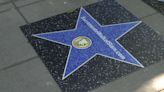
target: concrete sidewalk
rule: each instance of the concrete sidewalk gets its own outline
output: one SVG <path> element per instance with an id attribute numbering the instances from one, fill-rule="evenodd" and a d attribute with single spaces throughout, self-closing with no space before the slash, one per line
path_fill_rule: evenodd
<path id="1" fill-rule="evenodd" d="M 78 8 L 82 6 L 98 2 L 98 0 L 0 0 L 0 39 L 1 37 L 0 49 L 0 92 L 61 92 L 58 86 L 52 78 L 48 71 L 27 40 L 19 28 L 19 26 L 30 23 L 59 14 Z M 129 75 L 114 82 L 94 90 L 93 92 L 132 92 L 137 92 L 138 88 L 142 85 L 148 80 L 159 74 L 164 73 L 164 60 L 160 63 L 156 64 L 149 67 L 144 70 L 139 71 Z M 155 10 L 144 3 L 140 0 L 117 0 L 119 4 L 120 4 L 144 22 L 155 30 L 159 35 L 164 36 L 164 16 L 159 13 Z M 136 76 L 140 74 L 142 76 Z"/>

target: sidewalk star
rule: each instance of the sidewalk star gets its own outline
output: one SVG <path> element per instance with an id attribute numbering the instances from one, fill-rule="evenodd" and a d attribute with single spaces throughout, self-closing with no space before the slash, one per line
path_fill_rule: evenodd
<path id="1" fill-rule="evenodd" d="M 70 30 L 66 30 L 55 32 L 50 32 L 37 34 L 33 34 L 33 36 L 39 38 L 50 41 L 55 43 L 59 43 L 65 45 L 70 46 L 70 48 L 69 52 L 64 71 L 62 80 L 66 78 L 78 69 L 85 64 L 96 55 L 100 55 L 106 57 L 119 61 L 133 65 L 140 67 L 144 67 L 141 63 L 124 48 L 117 40 L 128 32 L 135 28 L 137 26 L 141 23 L 141 21 L 137 21 L 124 23 L 108 25 L 102 25 L 97 22 L 85 9 L 81 8 L 80 11 L 78 18 L 77 23 L 75 28 Z"/>

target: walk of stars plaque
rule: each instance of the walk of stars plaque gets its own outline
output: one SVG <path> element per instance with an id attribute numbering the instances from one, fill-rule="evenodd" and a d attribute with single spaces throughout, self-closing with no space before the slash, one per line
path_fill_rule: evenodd
<path id="1" fill-rule="evenodd" d="M 103 0 L 105 1 L 98 2 L 94 4 L 77 9 L 72 12 L 62 14 L 55 16 L 33 23 L 22 26 L 21 28 L 23 32 L 36 51 L 51 74 L 54 79 L 62 90 L 64 92 L 87 92 L 100 86 L 111 82 L 123 76 L 125 76 L 137 70 L 143 69 L 150 65 L 159 62 L 163 58 L 164 54 L 163 48 L 164 44 L 161 39 L 159 35 L 156 33 L 149 27 L 129 12 L 124 8 L 112 0 Z"/>
<path id="2" fill-rule="evenodd" d="M 143 0 L 143 1 L 158 11 L 163 14 L 164 14 L 164 0 Z"/>

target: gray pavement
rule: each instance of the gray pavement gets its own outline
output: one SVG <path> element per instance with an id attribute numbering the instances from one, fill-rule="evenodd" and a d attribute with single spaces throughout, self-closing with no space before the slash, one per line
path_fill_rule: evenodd
<path id="1" fill-rule="evenodd" d="M 40 59 L 39 58 L 32 47 L 27 41 L 27 40 L 19 28 L 19 26 L 46 18 L 72 10 L 79 7 L 93 3 L 99 0 L 11 0 L 0 0 L 0 39 L 1 37 L 0 46 L 0 92 L 61 92 L 59 88 Z M 94 90 L 93 92 L 138 92 L 139 88 L 150 79 L 164 72 L 164 59 L 162 62 L 151 66 L 143 70 L 138 71 L 111 83 Z M 144 3 L 140 0 L 117 0 L 120 4 L 155 30 L 159 35 L 164 36 L 164 16 L 159 13 L 155 10 Z M 142 92 L 147 92 L 146 90 Z"/>

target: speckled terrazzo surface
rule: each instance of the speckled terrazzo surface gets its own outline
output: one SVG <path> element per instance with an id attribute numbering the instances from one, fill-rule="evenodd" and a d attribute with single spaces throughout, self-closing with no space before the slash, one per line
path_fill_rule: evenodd
<path id="1" fill-rule="evenodd" d="M 157 0 L 143 0 L 143 1 L 158 11 L 163 14 L 164 14 L 164 2 L 160 2 Z"/>
<path id="2" fill-rule="evenodd" d="M 69 51 L 69 47 L 60 44 L 54 43 L 33 37 L 31 35 L 33 34 L 57 31 L 68 29 L 73 29 L 75 26 L 79 12 L 80 9 L 79 9 L 74 10 L 74 11 L 62 14 L 45 19 L 34 23 L 23 26 L 21 28 L 23 32 L 38 54 L 56 82 L 57 82 L 59 86 L 62 90 L 64 92 L 87 92 L 100 86 L 111 82 L 123 76 L 126 76 L 131 73 L 144 68 L 141 68 L 113 60 L 109 58 L 106 58 L 101 56 L 97 56 L 95 57 L 82 67 L 74 73 L 64 80 L 62 80 L 62 76 L 64 69 L 67 57 Z M 160 38 L 157 33 L 156 33 L 149 27 L 145 24 L 143 23 L 131 31 L 121 38 L 119 40 L 120 43 L 131 53 L 146 67 L 150 65 L 159 62 L 163 57 L 164 59 L 164 42 L 161 41 Z M 107 24 L 111 24 L 129 22 L 139 20 L 125 9 L 114 1 L 112 0 L 106 0 L 87 6 L 84 7 L 89 13 L 103 25 Z"/>

